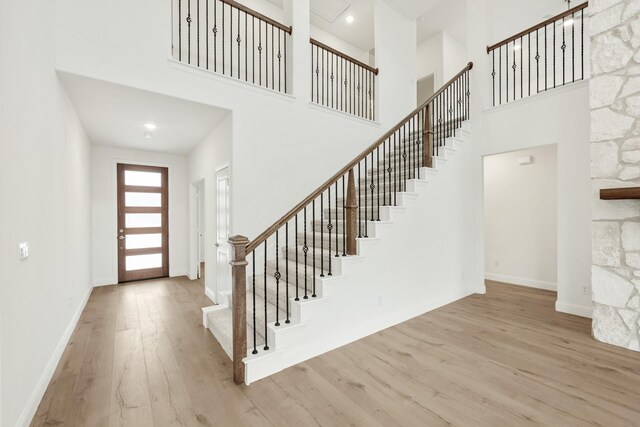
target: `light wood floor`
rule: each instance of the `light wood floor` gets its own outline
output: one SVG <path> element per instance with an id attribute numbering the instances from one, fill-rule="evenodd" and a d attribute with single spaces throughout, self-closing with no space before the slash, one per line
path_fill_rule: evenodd
<path id="1" fill-rule="evenodd" d="M 299 365 L 247 387 L 234 386 L 230 377 L 230 361 L 210 333 L 202 327 L 200 307 L 210 304 L 199 281 L 172 279 L 95 289 L 31 425 L 104 426 L 225 426 L 240 425 L 307 426 L 311 425 L 414 426 L 456 425 L 461 426 L 592 425 L 613 426 L 640 425 L 640 354 L 597 343 L 590 336 L 590 320 L 554 312 L 555 293 L 488 282 L 488 295 L 472 296 Z"/>

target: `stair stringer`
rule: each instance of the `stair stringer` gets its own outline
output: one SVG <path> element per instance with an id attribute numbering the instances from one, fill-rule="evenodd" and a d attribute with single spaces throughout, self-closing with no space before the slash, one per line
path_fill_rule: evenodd
<path id="1" fill-rule="evenodd" d="M 473 141 L 470 123 L 465 123 L 464 129 L 457 132 L 456 137 L 447 141 L 449 148 L 434 163 L 435 171 L 422 168 L 421 177 L 428 180 L 411 180 L 406 189 L 410 192 L 399 195 L 397 207 L 385 207 L 382 216 L 389 221 L 370 222 L 369 239 L 358 239 L 358 256 L 335 258 L 337 275 L 318 279 L 318 298 L 291 302 L 292 324 L 275 327 L 272 322 L 268 327 L 269 350 L 245 358 L 246 373 L 245 382 L 249 384 L 298 363 L 448 304 L 481 290 L 482 279 L 473 270 L 474 227 L 472 150 L 469 146 Z"/>

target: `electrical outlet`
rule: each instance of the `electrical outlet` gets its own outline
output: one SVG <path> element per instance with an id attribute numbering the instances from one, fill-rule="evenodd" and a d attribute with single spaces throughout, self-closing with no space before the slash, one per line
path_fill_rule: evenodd
<path id="1" fill-rule="evenodd" d="M 29 246 L 28 242 L 23 242 L 19 244 L 19 262 L 23 262 L 28 259 L 29 255 Z"/>

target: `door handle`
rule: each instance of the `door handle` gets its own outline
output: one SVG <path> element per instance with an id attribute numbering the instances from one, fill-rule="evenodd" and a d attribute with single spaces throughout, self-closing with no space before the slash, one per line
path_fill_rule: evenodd
<path id="1" fill-rule="evenodd" d="M 119 240 L 124 240 L 125 238 L 125 236 L 119 236 Z"/>
<path id="2" fill-rule="evenodd" d="M 215 243 L 215 246 L 218 247 L 221 245 L 219 243 Z"/>

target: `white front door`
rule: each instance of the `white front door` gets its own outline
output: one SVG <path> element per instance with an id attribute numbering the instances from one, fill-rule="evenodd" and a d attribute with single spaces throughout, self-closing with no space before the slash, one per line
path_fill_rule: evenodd
<path id="1" fill-rule="evenodd" d="M 230 285 L 231 281 L 230 258 L 230 246 L 228 242 L 229 234 L 230 212 L 230 192 L 229 169 L 230 168 L 226 167 L 216 172 L 217 196 L 217 209 L 216 213 L 217 221 L 216 241 L 217 257 L 217 286 L 218 292 L 227 292 L 231 290 Z"/>

